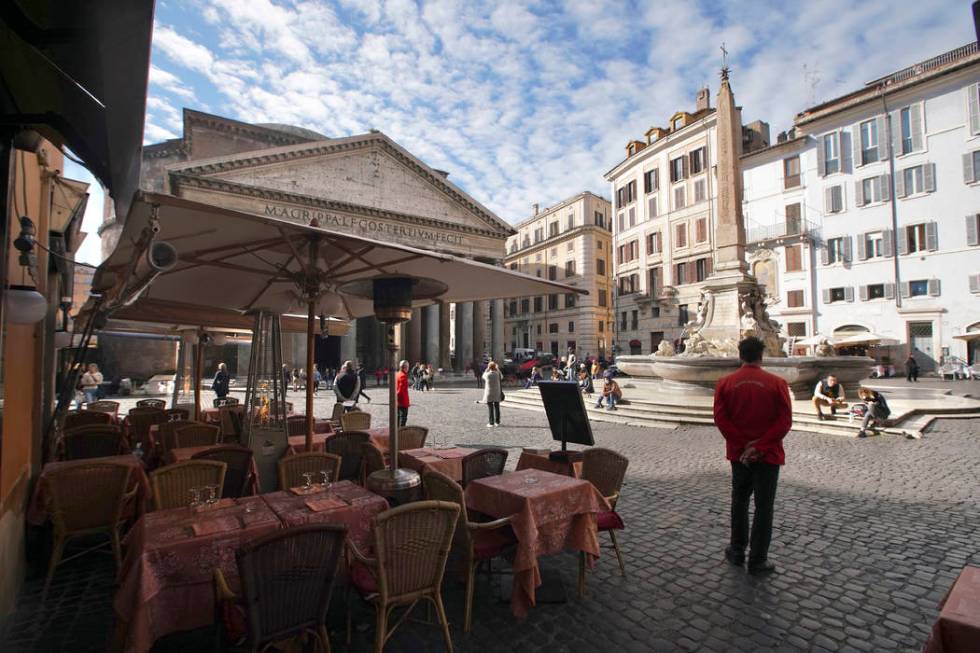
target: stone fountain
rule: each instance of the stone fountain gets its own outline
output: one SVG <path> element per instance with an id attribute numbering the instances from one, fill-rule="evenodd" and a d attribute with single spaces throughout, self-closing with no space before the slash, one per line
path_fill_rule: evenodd
<path id="1" fill-rule="evenodd" d="M 860 380 L 865 378 L 874 360 L 866 357 L 837 357 L 829 344 L 818 347 L 816 356 L 792 357 L 785 356 L 779 324 L 769 317 L 764 287 L 749 273 L 745 255 L 745 232 L 742 211 L 741 175 L 739 164 L 741 145 L 741 120 L 729 83 L 726 67 L 722 71 L 717 106 L 718 211 L 715 232 L 714 271 L 704 282 L 695 317 L 683 327 L 683 353 L 676 353 L 670 342 L 662 341 L 657 352 L 649 355 L 624 355 L 616 358 L 619 369 L 637 379 L 658 379 L 656 386 L 648 388 L 646 383 L 637 384 L 664 399 L 711 395 L 718 379 L 735 371 L 740 365 L 737 353 L 738 340 L 755 335 L 767 345 L 762 367 L 786 380 L 795 398 L 808 399 L 818 379 L 830 374 L 835 374 L 852 397 Z"/>

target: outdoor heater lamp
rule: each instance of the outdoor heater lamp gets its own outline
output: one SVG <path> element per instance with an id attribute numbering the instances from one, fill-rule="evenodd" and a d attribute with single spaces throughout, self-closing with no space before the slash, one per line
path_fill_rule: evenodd
<path id="1" fill-rule="evenodd" d="M 397 345 L 395 341 L 395 326 L 411 319 L 413 301 L 434 299 L 446 293 L 449 286 L 437 280 L 424 278 L 387 276 L 355 281 L 344 285 L 339 289 L 341 293 L 373 299 L 375 318 L 386 325 L 388 360 L 390 467 L 373 473 L 367 479 L 368 488 L 381 495 L 399 500 L 419 486 L 421 482 L 420 475 L 413 470 L 398 468 L 399 451 L 397 405 L 395 382 Z"/>

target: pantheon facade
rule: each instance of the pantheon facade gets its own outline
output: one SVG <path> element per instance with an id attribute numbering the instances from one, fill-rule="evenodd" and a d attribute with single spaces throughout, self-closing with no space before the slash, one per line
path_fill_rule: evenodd
<path id="1" fill-rule="evenodd" d="M 447 173 L 430 167 L 380 131 L 332 139 L 307 129 L 278 124 L 251 124 L 184 108 L 182 137 L 143 147 L 141 187 L 225 208 L 308 224 L 314 217 L 323 228 L 441 252 L 499 265 L 504 257 L 506 239 L 515 232 L 512 227 L 450 181 Z M 488 354 L 499 360 L 504 350 L 503 301 L 442 304 L 415 310 L 411 321 L 401 327 L 398 335 L 404 359 L 433 363 L 434 367 L 461 371 Z M 355 359 L 370 369 L 383 364 L 383 328 L 373 317 L 353 321 L 346 336 L 318 339 L 316 358 L 321 368 L 335 366 L 342 360 Z M 284 361 L 294 367 L 302 367 L 305 360 L 305 336 L 284 337 Z M 122 224 L 108 212 L 100 229 L 104 254 L 113 251 Z"/>

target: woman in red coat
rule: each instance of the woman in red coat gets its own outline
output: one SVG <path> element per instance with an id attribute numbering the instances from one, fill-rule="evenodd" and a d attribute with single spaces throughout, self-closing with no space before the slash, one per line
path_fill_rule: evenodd
<path id="1" fill-rule="evenodd" d="M 402 360 L 399 364 L 399 370 L 396 374 L 395 380 L 396 394 L 396 402 L 399 426 L 406 426 L 407 420 L 408 410 L 410 406 L 409 391 L 408 369 L 409 367 L 408 361 Z"/>

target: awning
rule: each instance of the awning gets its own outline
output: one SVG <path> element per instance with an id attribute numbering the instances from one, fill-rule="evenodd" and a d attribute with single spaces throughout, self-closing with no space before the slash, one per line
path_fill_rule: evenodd
<path id="1" fill-rule="evenodd" d="M 588 294 L 581 289 L 459 257 L 331 231 L 271 217 L 248 214 L 172 196 L 140 191 L 136 196 L 115 251 L 95 272 L 92 289 L 110 299 L 124 300 L 129 288 L 140 286 L 141 264 L 150 241 L 170 243 L 176 250 L 178 264 L 156 276 L 139 300 L 188 304 L 203 310 L 245 312 L 263 310 L 279 314 L 305 312 L 307 305 L 296 280 L 318 277 L 319 295 L 315 303 L 316 314 L 347 319 L 374 315 L 373 300 L 345 293 L 340 287 L 353 281 L 388 276 L 433 279 L 447 286 L 445 292 L 432 299 L 415 299 L 413 306 L 559 293 Z M 310 265 L 311 242 L 316 253 L 313 269 Z"/>
<path id="2" fill-rule="evenodd" d="M 68 146 L 109 190 L 116 203 L 117 215 L 125 215 L 139 180 L 154 0 L 3 0 L 0 9 L 0 124 L 35 129 L 58 147 Z"/>
<path id="3" fill-rule="evenodd" d="M 980 340 L 980 331 L 971 331 L 962 334 L 954 335 L 953 338 L 969 342 L 975 340 Z"/>
<path id="4" fill-rule="evenodd" d="M 896 339 L 871 332 L 864 332 L 837 338 L 834 342 L 834 347 L 844 347 L 868 345 L 888 345 L 899 344 Z"/>

